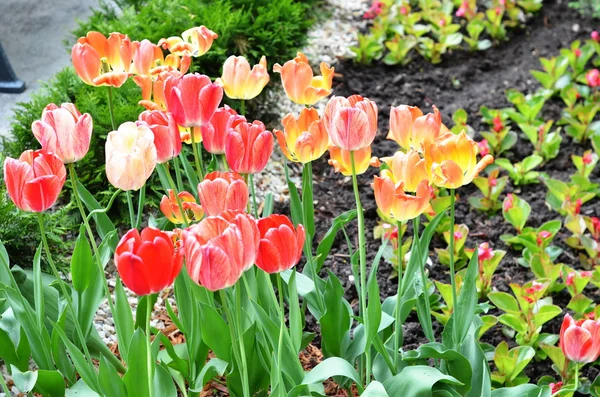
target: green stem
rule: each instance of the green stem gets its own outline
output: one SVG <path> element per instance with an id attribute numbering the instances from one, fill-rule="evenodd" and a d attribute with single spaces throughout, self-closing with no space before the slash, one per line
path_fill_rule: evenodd
<path id="1" fill-rule="evenodd" d="M 363 319 L 364 328 L 365 330 L 369 329 L 369 320 L 367 314 L 366 299 L 367 301 L 366 280 L 366 255 L 365 234 L 364 215 L 359 193 L 356 170 L 354 152 L 350 151 L 350 156 L 352 168 L 352 180 L 357 210 L 358 228 L 359 262 L 360 294 L 360 315 Z M 366 346 L 365 353 L 365 385 L 370 384 L 371 370 L 371 357 L 370 346 Z"/>
<path id="2" fill-rule="evenodd" d="M 245 101 L 246 100 L 242 99 L 240 101 L 240 115 L 245 116 Z"/>
<path id="3" fill-rule="evenodd" d="M 191 143 L 194 156 L 195 163 L 197 174 L 201 182 L 204 178 L 204 174 L 202 164 L 201 151 L 199 154 L 198 146 L 195 141 L 193 127 L 190 127 L 190 129 Z"/>
<path id="4" fill-rule="evenodd" d="M 127 192 L 126 190 L 126 195 L 128 204 L 130 219 L 131 228 L 133 229 L 136 228 L 136 221 L 135 216 L 133 203 L 131 193 L 132 192 L 128 190 Z"/>
<path id="5" fill-rule="evenodd" d="M 162 165 L 169 181 L 169 183 L 171 187 L 171 189 L 175 194 L 176 201 L 182 217 L 184 225 L 186 228 L 188 227 L 187 216 L 185 212 L 184 213 L 183 205 L 180 198 L 178 194 L 179 192 L 176 187 L 173 179 L 168 168 L 167 163 L 162 164 Z"/>
<path id="6" fill-rule="evenodd" d="M 116 125 L 114 116 L 113 101 L 113 87 L 109 86 L 108 87 L 108 106 L 111 124 L 112 130 L 116 130 Z"/>
<path id="7" fill-rule="evenodd" d="M 242 381 L 243 393 L 244 397 L 250 397 L 248 371 L 243 335 L 244 331 L 243 326 L 243 314 L 241 302 L 241 295 L 242 293 L 239 284 L 235 289 L 236 311 L 236 315 L 238 338 L 241 362 L 241 366 L 240 370 Z"/>
<path id="8" fill-rule="evenodd" d="M 147 294 L 146 299 L 147 299 L 146 304 L 147 311 L 146 314 L 146 337 L 147 359 L 147 365 L 148 381 L 149 395 L 153 397 L 153 386 L 152 367 L 152 360 L 151 337 L 151 329 L 150 322 L 152 314 L 153 304 L 151 304 L 151 296 Z"/>
<path id="9" fill-rule="evenodd" d="M 92 368 L 94 368 L 90 353 L 87 346 L 86 339 L 82 331 L 70 294 L 68 293 L 63 281 L 52 258 L 49 246 L 47 240 L 45 228 L 43 220 L 43 213 L 38 212 L 37 215 L 40 232 L 43 246 L 46 254 L 46 258 L 49 264 L 64 297 L 67 303 L 67 308 L 70 310 L 73 317 L 74 326 L 84 352 L 86 359 L 86 363 Z"/>
<path id="10" fill-rule="evenodd" d="M 141 227 L 142 219 L 143 207 L 144 207 L 146 191 L 146 184 L 144 184 L 140 190 L 139 195 L 138 207 L 136 221 L 135 225 L 136 229 Z"/>
<path id="11" fill-rule="evenodd" d="M 89 222 L 95 214 L 105 213 L 109 211 L 113 203 L 116 198 L 122 191 L 121 189 L 117 189 L 113 194 L 110 199 L 106 207 L 104 208 L 94 210 L 90 212 L 87 216 L 85 221 L 83 222 Z M 82 217 L 86 215 L 82 212 Z M 81 212 L 82 208 L 80 208 Z"/>
<path id="12" fill-rule="evenodd" d="M 254 174 L 249 174 L 249 182 L 251 191 L 252 201 L 253 210 L 253 214 L 256 219 L 258 219 L 258 210 L 256 196 L 254 180 Z"/>
<path id="13" fill-rule="evenodd" d="M 551 397 L 554 397 L 559 396 L 564 393 L 565 394 L 567 394 L 573 392 L 573 393 L 577 391 L 578 387 L 579 377 L 579 364 L 575 362 L 575 384 L 573 388 L 563 389 L 560 390 L 553 394 L 552 395 Z"/>
<path id="14" fill-rule="evenodd" d="M 455 278 L 454 248 L 455 244 L 454 232 L 455 224 L 455 189 L 450 189 L 450 216 L 451 220 L 450 227 L 450 237 L 449 252 L 450 256 L 449 260 L 451 285 L 452 291 L 453 305 L 454 319 L 459 318 L 458 313 L 459 310 L 457 302 L 457 294 Z M 426 288 L 425 284 L 423 288 Z M 426 300 L 427 304 L 428 302 L 427 298 Z"/>
<path id="15" fill-rule="evenodd" d="M 223 154 L 221 157 L 224 171 L 229 171 L 229 168 L 227 160 L 225 155 Z"/>
<path id="16" fill-rule="evenodd" d="M 282 367 L 282 358 L 283 338 L 285 326 L 285 313 L 283 293 L 282 280 L 280 273 L 276 273 L 278 293 L 279 297 L 280 321 L 280 329 L 278 343 L 277 357 L 278 367 L 280 371 Z"/>
<path id="17" fill-rule="evenodd" d="M 240 355 L 239 348 L 236 344 L 236 340 L 237 328 L 235 319 L 230 310 L 227 296 L 224 290 L 222 288 L 219 292 L 221 298 L 221 302 L 222 308 L 225 313 L 226 318 L 229 326 L 227 328 L 229 329 L 232 347 L 233 352 L 236 363 L 237 362 L 238 366 L 242 366 L 241 361 Z M 242 373 L 241 368 L 238 368 L 241 375 Z M 248 395 L 244 394 L 245 397 Z"/>
<path id="18" fill-rule="evenodd" d="M 3 374 L 0 374 L 0 386 L 2 386 L 2 389 L 6 397 L 7 396 L 11 396 L 11 393 L 5 381 L 4 376 Z"/>
<path id="19" fill-rule="evenodd" d="M 420 265 L 419 264 L 420 273 L 424 291 L 424 299 L 426 315 L 431 317 L 431 311 L 428 292 L 427 289 L 427 277 L 425 271 L 426 261 L 425 257 L 423 261 L 421 258 L 421 253 L 418 245 L 412 249 L 416 249 L 416 253 L 418 256 L 417 261 Z M 413 220 L 414 229 L 418 231 L 420 218 L 416 216 Z M 429 326 L 428 333 L 430 335 L 434 335 L 433 328 Z M 427 324 L 430 325 L 429 321 Z M 411 251 L 411 255 L 413 254 Z M 434 340 L 431 341 L 434 342 Z"/>
<path id="20" fill-rule="evenodd" d="M 402 244 L 403 234 L 402 223 L 399 221 L 397 222 L 398 236 L 397 260 L 398 266 L 398 280 L 395 316 L 395 333 L 394 346 L 395 356 L 394 354 L 396 372 L 399 369 L 400 359 L 399 351 L 403 334 L 401 319 L 402 284 L 403 276 L 403 261 Z M 413 232 L 418 234 L 418 229 Z"/>
<path id="21" fill-rule="evenodd" d="M 177 156 L 173 158 L 173 167 L 175 170 L 176 177 L 177 183 L 177 191 L 180 191 L 179 192 L 184 190 L 183 186 L 183 182 L 180 168 L 179 164 L 179 160 Z M 194 190 L 197 188 L 192 186 L 192 190 Z"/>

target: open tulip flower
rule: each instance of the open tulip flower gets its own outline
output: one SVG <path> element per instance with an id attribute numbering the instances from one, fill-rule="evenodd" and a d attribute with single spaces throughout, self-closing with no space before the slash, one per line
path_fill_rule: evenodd
<path id="1" fill-rule="evenodd" d="M 330 159 L 328 160 L 328 164 L 334 167 L 335 172 L 339 172 L 346 176 L 352 176 L 352 168 L 350 152 L 335 146 L 331 146 L 329 149 Z M 380 163 L 376 157 L 371 157 L 371 147 L 368 146 L 360 150 L 354 151 L 355 169 L 357 175 L 363 174 L 371 166 L 379 167 Z"/>
<path id="2" fill-rule="evenodd" d="M 415 192 L 421 181 L 429 179 L 425 159 L 422 159 L 418 152 L 410 150 L 405 153 L 399 151 L 394 154 L 394 156 L 380 159 L 389 167 L 381 171 L 381 175 L 390 177 L 395 183 L 404 182 L 404 191 Z"/>
<path id="3" fill-rule="evenodd" d="M 173 115 L 178 125 L 188 128 L 191 127 L 200 127 L 211 119 L 222 99 L 223 93 L 222 87 L 211 82 L 209 77 L 196 73 L 177 77 L 172 76 L 167 79 L 165 83 L 165 95 L 168 109 Z"/>
<path id="4" fill-rule="evenodd" d="M 295 162 L 308 163 L 321 157 L 327 150 L 330 145 L 329 136 L 325 128 L 323 121 L 319 119 L 318 111 L 313 108 L 303 108 L 298 117 L 291 113 L 284 117 L 282 123 L 284 127 L 284 131 L 276 130 L 274 131 L 282 151 L 289 160 Z"/>
<path id="5" fill-rule="evenodd" d="M 134 81 L 142 88 L 142 99 L 137 103 L 148 110 L 160 110 L 167 111 L 167 104 L 165 94 L 165 86 L 166 80 L 172 76 L 177 78 L 183 76 L 180 72 L 176 70 L 166 71 L 160 73 L 153 78 L 140 80 L 134 77 Z"/>
<path id="6" fill-rule="evenodd" d="M 40 150 L 27 150 L 20 155 L 19 159 L 7 158 L 4 163 L 4 178 L 8 193 L 11 199 L 18 208 L 24 211 L 37 212 L 42 212 L 50 208 L 56 201 L 66 180 L 66 170 L 62 161 L 55 154 Z"/>
<path id="7" fill-rule="evenodd" d="M 570 360 L 577 363 L 587 363 L 594 362 L 600 355 L 600 321 L 588 320 L 581 320 L 575 321 L 568 313 L 564 318 L 560 331 L 560 346 L 565 356 Z"/>
<path id="8" fill-rule="evenodd" d="M 121 239 L 115 251 L 115 264 L 119 274 L 125 285 L 137 295 L 147 295 L 157 293 L 171 285 L 182 268 L 184 250 L 176 233 L 162 231 L 152 227 L 147 227 L 141 231 L 141 235 L 137 229 L 130 229 Z"/>
<path id="9" fill-rule="evenodd" d="M 213 154 L 225 154 L 226 138 L 228 133 L 231 128 L 235 128 L 240 122 L 246 122 L 246 118 L 242 115 L 238 115 L 236 111 L 225 104 L 224 106 L 216 110 L 209 123 L 203 125 L 201 130 L 202 140 L 206 151 Z"/>
<path id="10" fill-rule="evenodd" d="M 347 151 L 355 151 L 362 149 L 371 145 L 377 132 L 378 109 L 375 103 L 359 95 L 353 95 L 347 98 L 335 96 L 330 99 L 325 109 L 324 120 L 325 125 L 333 144 Z"/>
<path id="11" fill-rule="evenodd" d="M 174 191 L 168 188 L 168 196 L 163 195 L 160 205 L 160 209 L 167 219 L 174 224 L 190 223 L 192 221 L 197 221 L 202 219 L 204 215 L 204 212 L 202 208 L 196 201 L 191 193 L 184 191 L 181 192 L 177 195 L 181 203 L 184 213 L 182 214 Z"/>
<path id="12" fill-rule="evenodd" d="M 247 100 L 252 99 L 259 95 L 270 79 L 267 69 L 267 64 L 265 55 L 261 58 L 259 64 L 254 65 L 251 69 L 248 61 L 242 56 L 230 56 L 224 63 L 222 76 L 216 80 L 216 83 L 222 86 L 227 96 L 232 99 L 236 99 Z"/>
<path id="13" fill-rule="evenodd" d="M 138 124 L 131 122 L 127 122 L 119 126 L 118 130 L 110 132 L 107 137 L 106 144 L 106 172 L 108 180 L 112 185 L 125 191 L 132 190 L 138 190 L 144 185 L 154 170 L 157 162 L 157 150 L 154 143 L 154 134 L 148 125 L 144 122 L 138 122 Z"/>
<path id="14" fill-rule="evenodd" d="M 34 135 L 45 151 L 55 153 L 65 164 L 75 162 L 81 160 L 88 153 L 93 127 L 92 117 L 86 113 L 82 115 L 74 105 L 70 103 L 64 103 L 59 107 L 53 103 L 46 106 L 42 114 L 41 120 L 34 121 L 32 125 L 32 130 Z"/>
<path id="15" fill-rule="evenodd" d="M 404 181 L 396 183 L 388 176 L 375 176 L 373 186 L 375 198 L 377 206 L 384 216 L 394 218 L 397 222 L 401 222 L 415 218 L 428 210 L 431 196 L 428 181 L 424 180 L 419 183 L 414 196 L 405 194 Z"/>
<path id="16" fill-rule="evenodd" d="M 225 153 L 227 161 L 231 169 L 241 174 L 253 174 L 262 171 L 266 165 L 273 151 L 273 137 L 271 133 L 265 129 L 265 125 L 259 121 L 255 121 L 252 123 L 244 122 L 238 123 L 235 127 L 230 129 L 226 138 L 226 146 Z"/>
<path id="17" fill-rule="evenodd" d="M 477 163 L 478 146 L 476 142 L 466 134 L 463 130 L 460 134 L 446 133 L 430 143 L 425 142 L 425 157 L 428 167 L 431 171 L 433 183 L 438 186 L 453 189 L 469 184 L 481 171 L 494 162 L 494 157 L 488 154 Z"/>
<path id="18" fill-rule="evenodd" d="M 305 230 L 303 225 L 299 224 L 296 229 L 288 217 L 282 215 L 274 214 L 258 221 L 258 227 L 260 234 L 260 241 L 258 255 L 256 259 L 256 265 L 261 269 L 268 273 L 276 273 L 284 271 L 291 268 L 297 264 L 301 257 L 305 239 Z"/>
<path id="19" fill-rule="evenodd" d="M 181 56 L 188 55 L 196 57 L 204 55 L 210 48 L 213 42 L 218 36 L 215 32 L 202 25 L 203 26 L 190 28 L 182 33 L 180 38 L 175 36 L 161 39 L 158 43 L 163 49 L 168 50 L 173 54 Z"/>
<path id="20" fill-rule="evenodd" d="M 119 87 L 123 85 L 129 76 L 133 58 L 131 42 L 129 38 L 125 35 L 120 33 L 111 33 L 108 38 L 98 32 L 91 31 L 84 37 L 79 38 L 77 43 L 73 47 L 71 53 L 73 65 L 77 74 L 81 78 L 84 83 L 95 86 L 106 86 Z"/>
<path id="21" fill-rule="evenodd" d="M 431 142 L 438 138 L 441 134 L 449 130 L 441 123 L 441 115 L 438 109 L 433 105 L 434 112 L 424 115 L 419 108 L 405 105 L 400 106 L 391 108 L 390 115 L 390 128 L 387 139 L 396 141 L 403 149 L 407 150 L 412 149 L 421 151 L 422 147 L 425 142 Z"/>
<path id="22" fill-rule="evenodd" d="M 179 129 L 172 115 L 168 113 L 158 110 L 150 111 L 146 110 L 139 115 L 139 121 L 145 122 L 149 127 L 154 135 L 154 144 L 156 148 L 157 156 L 157 163 L 164 163 L 176 157 L 182 151 L 182 146 Z"/>
<path id="23" fill-rule="evenodd" d="M 330 95 L 334 73 L 334 68 L 329 66 L 323 62 L 320 64 L 320 68 L 322 76 L 314 76 L 313 71 L 304 53 L 298 52 L 296 57 L 292 60 L 286 62 L 283 66 L 275 64 L 273 69 L 275 73 L 280 73 L 284 89 L 288 97 L 294 102 L 301 105 L 313 105 L 320 100 Z"/>
<path id="24" fill-rule="evenodd" d="M 186 252 L 186 264 L 189 275 L 195 282 L 211 291 L 217 291 L 234 285 L 245 270 L 249 269 L 255 262 L 258 251 L 260 236 L 256 222 L 251 216 L 241 212 L 226 212 L 218 216 L 210 216 L 204 219 L 199 223 L 191 226 L 183 232 Z"/>
<path id="25" fill-rule="evenodd" d="M 235 172 L 222 172 L 216 171 L 206 175 L 203 181 L 198 184 L 198 196 L 204 210 L 208 216 L 215 216 L 227 210 L 245 211 L 249 197 L 249 192 L 248 187 L 242 176 Z"/>

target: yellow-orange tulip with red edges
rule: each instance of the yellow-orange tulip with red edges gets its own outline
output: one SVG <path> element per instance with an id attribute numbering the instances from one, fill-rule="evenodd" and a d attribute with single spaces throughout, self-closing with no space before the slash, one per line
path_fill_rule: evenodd
<path id="1" fill-rule="evenodd" d="M 327 163 L 334 167 L 335 172 L 339 172 L 346 176 L 352 176 L 352 168 L 350 152 L 335 146 L 329 147 L 330 158 Z M 356 175 L 359 175 L 365 172 L 370 166 L 379 166 L 380 164 L 376 157 L 371 157 L 371 146 L 354 151 L 355 167 Z"/>
<path id="2" fill-rule="evenodd" d="M 203 26 L 190 28 L 182 33 L 181 37 L 172 36 L 166 39 L 164 38 L 159 41 L 158 45 L 163 47 L 163 49 L 168 50 L 173 54 L 180 56 L 189 55 L 196 57 L 204 55 L 211 48 L 214 39 L 219 38 L 217 34 L 206 27 L 202 25 Z"/>
<path id="3" fill-rule="evenodd" d="M 444 187 L 450 189 L 455 189 L 461 186 L 469 184 L 481 171 L 494 162 L 494 157 L 488 154 L 482 158 L 479 162 L 477 161 L 478 147 L 476 142 L 463 131 L 460 134 L 446 133 L 430 143 L 425 143 L 425 158 L 427 163 L 427 167 L 431 173 L 432 182 L 439 187 Z"/>
<path id="4" fill-rule="evenodd" d="M 322 76 L 315 76 L 306 56 L 299 51 L 293 60 L 288 61 L 282 66 L 278 64 L 274 64 L 274 72 L 281 74 L 282 84 L 287 95 L 293 102 L 303 105 L 313 105 L 320 100 L 330 95 L 331 91 L 334 72 L 334 68 L 329 66 L 321 61 L 320 68 Z"/>
<path id="5" fill-rule="evenodd" d="M 291 113 L 284 117 L 282 123 L 284 127 L 284 131 L 278 130 L 273 130 L 283 153 L 291 161 L 305 163 L 315 160 L 321 157 L 329 147 L 329 136 L 326 130 L 323 122 L 319 117 L 317 110 L 313 108 L 303 108 L 298 117 Z"/>
<path id="6" fill-rule="evenodd" d="M 203 219 L 204 213 L 202 206 L 198 204 L 192 194 L 186 191 L 183 191 L 177 194 L 183 207 L 184 214 L 181 213 L 174 190 L 168 189 L 168 196 L 163 195 L 160 205 L 161 212 L 174 224 L 190 223 L 192 221 L 197 221 Z"/>
<path id="7" fill-rule="evenodd" d="M 216 83 L 222 86 L 227 97 L 234 99 L 240 99 L 247 100 L 252 99 L 259 95 L 270 79 L 267 69 L 266 56 L 262 57 L 259 63 L 250 68 L 249 62 L 242 56 L 230 56 L 224 63 L 222 76 L 216 79 Z"/>
<path id="8" fill-rule="evenodd" d="M 176 70 L 165 71 L 158 74 L 153 81 L 150 79 L 135 79 L 140 76 L 134 77 L 134 81 L 142 88 L 142 99 L 137 103 L 149 110 L 160 110 L 167 111 L 167 105 L 165 97 L 165 83 L 168 78 L 172 76 L 177 77 L 181 77 L 182 73 Z"/>
<path id="9" fill-rule="evenodd" d="M 449 130 L 442 124 L 441 115 L 438 109 L 433 105 L 434 112 L 424 115 L 419 108 L 402 105 L 391 109 L 390 116 L 390 130 L 386 139 L 394 140 L 405 150 L 413 149 L 421 151 L 425 142 L 432 142 L 439 136 Z"/>
<path id="10" fill-rule="evenodd" d="M 404 191 L 415 192 L 421 181 L 429 179 L 425 159 L 421 158 L 418 152 L 411 150 L 405 153 L 398 151 L 393 156 L 380 159 L 390 167 L 381 171 L 381 175 L 390 177 L 395 183 L 404 182 Z"/>
<path id="11" fill-rule="evenodd" d="M 420 215 L 428 209 L 431 196 L 427 179 L 418 184 L 415 195 L 406 195 L 402 182 L 396 183 L 388 176 L 379 177 L 375 175 L 373 186 L 376 202 L 379 209 L 385 217 L 391 217 L 397 221 L 401 222 L 415 218 Z"/>

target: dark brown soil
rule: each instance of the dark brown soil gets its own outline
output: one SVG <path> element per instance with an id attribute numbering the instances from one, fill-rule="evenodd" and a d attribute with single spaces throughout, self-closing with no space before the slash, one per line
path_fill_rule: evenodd
<path id="1" fill-rule="evenodd" d="M 405 104 L 418 106 L 425 111 L 435 104 L 442 112 L 445 124 L 452 125 L 451 114 L 459 108 L 465 109 L 469 115 L 469 124 L 477 131 L 487 129 L 480 119 L 479 108 L 484 105 L 494 109 L 509 106 L 504 93 L 507 88 L 516 88 L 525 93 L 534 91 L 540 87 L 529 71 L 540 67 L 538 58 L 556 56 L 561 48 L 567 47 L 576 39 L 587 39 L 593 27 L 592 21 L 584 18 L 566 6 L 567 1 L 545 1 L 541 13 L 533 18 L 524 30 L 513 32 L 508 42 L 484 52 L 473 53 L 463 52 L 448 55 L 440 65 L 432 65 L 419 58 L 405 67 L 383 65 L 359 66 L 348 60 L 342 61 L 335 69 L 342 76 L 335 81 L 334 94 L 344 96 L 360 94 L 378 103 L 380 132 L 373 145 L 373 155 L 380 157 L 388 156 L 398 149 L 395 142 L 386 140 L 390 106 Z M 460 197 L 456 209 L 456 223 L 465 223 L 471 232 L 466 246 L 475 247 L 486 240 L 495 248 L 508 251 L 493 280 L 496 290 L 509 291 L 509 283 L 522 283 L 534 278 L 533 274 L 516 263 L 521 254 L 510 249 L 498 238 L 505 233 L 514 233 L 511 226 L 504 221 L 500 213 L 490 217 L 471 208 L 467 200 L 468 195 L 477 194 L 475 186 L 471 185 L 457 191 Z M 322 159 L 314 164 L 317 240 L 327 231 L 333 218 L 344 211 L 355 207 L 351 181 L 337 173 Z M 504 193 L 514 192 L 530 203 L 532 212 L 528 225 L 536 227 L 549 220 L 561 218 L 559 214 L 549 209 L 545 202 L 546 189 L 543 184 L 515 187 L 509 183 Z M 377 169 L 369 169 L 359 180 L 361 198 L 365 211 L 368 244 L 367 263 L 371 262 L 381 244 L 373 238 L 372 231 L 378 220 L 373 192 L 370 185 Z M 347 246 L 341 234 L 336 241 L 325 266 L 340 277 L 346 288 L 348 301 L 356 304 L 356 292 L 349 278 L 351 274 Z M 580 155 L 587 147 L 574 143 L 565 135 L 558 157 L 543 166 L 540 170 L 565 181 L 575 170 L 570 158 L 572 154 Z M 392 266 L 382 262 L 378 274 L 382 298 L 396 294 L 396 279 L 391 279 Z M 414 348 L 425 341 L 415 314 L 405 325 L 405 348 Z M 557 260 L 576 268 L 580 267 L 576 252 L 566 246 L 563 240 L 569 235 L 564 228 L 555 239 L 555 243 L 566 250 Z M 528 367 L 527 374 L 534 383 L 543 375 L 554 375 L 549 360 Z M 512 160 L 519 160 L 531 154 L 533 148 L 523 137 L 507 156 Z M 446 282 L 449 278 L 447 267 L 440 264 L 432 250 L 431 278 Z M 544 118 L 558 120 L 562 103 L 549 101 L 543 111 Z M 483 337 L 483 341 L 495 345 L 506 338 L 497 325 Z M 596 199 L 582 207 L 582 214 L 597 214 L 600 204 Z M 545 325 L 543 332 L 558 333 L 563 316 Z M 564 293 L 556 297 L 555 302 L 564 308 L 568 302 L 568 294 Z M 353 240 L 357 239 L 356 224 L 347 225 L 348 234 Z M 595 377 L 599 371 L 595 369 L 584 370 L 584 375 Z M 437 236 L 433 242 L 433 247 L 445 246 Z M 592 176 L 597 182 L 600 173 L 597 169 Z M 460 81 L 458 89 L 453 86 L 452 79 Z M 577 33 L 573 28 L 574 23 L 580 25 Z"/>

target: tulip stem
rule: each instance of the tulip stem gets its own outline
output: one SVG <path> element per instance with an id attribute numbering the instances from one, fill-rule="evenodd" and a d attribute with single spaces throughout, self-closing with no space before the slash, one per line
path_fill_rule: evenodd
<path id="1" fill-rule="evenodd" d="M 138 208 L 135 226 L 136 229 L 141 227 L 142 219 L 143 207 L 144 207 L 146 191 L 146 184 L 145 184 L 141 187 L 139 195 Z M 182 215 L 184 215 L 183 213 L 182 211 Z"/>
<path id="2" fill-rule="evenodd" d="M 357 210 L 358 230 L 359 258 L 360 298 L 360 316 L 362 317 L 365 331 L 366 334 L 369 327 L 369 319 L 367 313 L 366 266 L 366 255 L 365 234 L 364 215 L 360 197 L 357 178 L 354 151 L 350 151 L 350 155 L 352 170 L 352 180 Z M 368 344 L 365 347 L 365 385 L 370 384 L 371 370 L 371 348 Z"/>
<path id="3" fill-rule="evenodd" d="M 456 285 L 455 280 L 455 272 L 454 253 L 455 239 L 454 235 L 455 221 L 455 189 L 450 189 L 450 235 L 449 252 L 450 256 L 449 260 L 451 285 L 452 292 L 453 306 L 453 316 L 455 319 L 459 318 L 458 313 L 459 310 L 458 306 Z M 455 340 L 454 343 L 459 342 Z M 426 299 L 426 300 L 428 304 L 428 300 Z"/>
<path id="4" fill-rule="evenodd" d="M 575 362 L 575 383 L 573 388 L 563 389 L 559 390 L 550 397 L 555 397 L 559 396 L 564 393 L 565 394 L 572 393 L 570 392 L 575 392 L 578 390 L 579 374 L 579 364 Z M 568 360 L 567 363 L 568 365 Z"/>
<path id="5" fill-rule="evenodd" d="M 246 100 L 242 99 L 240 101 L 240 115 L 245 116 L 245 101 Z"/>
<path id="6" fill-rule="evenodd" d="M 398 276 L 398 280 L 396 304 L 395 317 L 395 330 L 394 349 L 395 353 L 394 357 L 395 361 L 395 368 L 397 372 L 399 369 L 400 357 L 399 352 L 403 335 L 401 320 L 402 283 L 403 277 L 403 264 L 402 241 L 404 233 L 402 227 L 402 223 L 397 220 L 398 240 L 397 256 Z M 418 229 L 415 229 L 414 234 L 418 233 Z"/>
<path id="7" fill-rule="evenodd" d="M 221 157 L 223 166 L 223 170 L 225 171 L 229 171 L 229 168 L 227 160 L 225 155 L 223 154 Z"/>
<path id="8" fill-rule="evenodd" d="M 150 325 L 152 313 L 153 305 L 152 300 L 150 295 L 147 295 L 146 298 L 146 337 L 147 359 L 147 366 L 148 380 L 149 396 L 153 396 L 153 387 L 152 364 L 152 360 L 151 337 L 151 325 Z"/>
<path id="9" fill-rule="evenodd" d="M 279 297 L 280 317 L 280 325 L 277 354 L 278 367 L 280 371 L 282 367 L 282 358 L 283 338 L 285 326 L 285 311 L 283 294 L 282 279 L 280 273 L 276 273 L 278 293 Z"/>
<path id="10" fill-rule="evenodd" d="M 413 244 L 413 250 L 415 250 L 414 254 L 417 255 L 417 263 L 419 263 L 420 274 L 421 276 L 421 281 L 423 285 L 423 289 L 425 309 L 426 315 L 430 317 L 431 315 L 431 311 L 429 298 L 429 294 L 427 288 L 427 277 L 425 271 L 426 262 L 426 258 L 421 259 L 421 255 L 420 244 Z M 432 326 L 431 321 L 427 321 L 427 331 L 424 335 L 431 335 L 434 339 L 430 341 L 435 343 L 435 338 Z M 415 236 L 417 236 L 420 220 L 419 215 L 413 219 L 413 223 L 415 231 Z M 435 365 L 437 368 L 437 361 L 434 359 Z M 411 256 L 413 253 L 411 250 Z"/>
<path id="11" fill-rule="evenodd" d="M 72 315 L 75 329 L 82 346 L 86 358 L 86 362 L 95 373 L 95 369 L 87 345 L 86 341 L 80 325 L 79 320 L 73 305 L 72 299 L 65 286 L 65 282 L 61 278 L 56 266 L 52 258 L 49 246 L 47 240 L 43 217 L 43 213 L 39 212 L 37 214 L 42 243 L 46 254 L 47 263 L 48 262 L 60 288 L 63 296 L 66 301 L 68 309 L 70 310 Z"/>
<path id="12" fill-rule="evenodd" d="M 196 144 L 194 137 L 194 132 L 192 127 L 190 127 L 189 132 L 190 130 L 191 142 L 192 148 L 194 156 L 196 169 L 198 176 L 201 182 L 204 178 L 204 173 L 202 163 L 202 156 L 201 158 L 202 152 L 198 148 L 200 144 L 200 143 Z"/>
<path id="13" fill-rule="evenodd" d="M 169 181 L 172 190 L 175 194 L 176 201 L 181 214 L 183 222 L 186 228 L 188 227 L 187 216 L 185 212 L 184 211 L 182 203 L 178 193 L 179 193 L 175 185 L 175 183 L 172 177 L 168 168 L 167 163 L 162 164 L 162 165 Z M 167 194 L 168 196 L 168 191 Z"/>
<path id="14" fill-rule="evenodd" d="M 238 323 L 237 330 L 239 335 L 238 339 L 240 352 L 241 362 L 241 368 L 240 368 L 243 387 L 243 391 L 244 397 L 250 397 L 249 382 L 248 376 L 248 372 L 244 341 L 243 334 L 244 336 L 243 313 L 242 309 L 241 298 L 242 292 L 239 284 L 235 289 L 236 310 L 237 322 Z"/>
<path id="15" fill-rule="evenodd" d="M 183 182 L 179 163 L 179 159 L 176 155 L 173 159 L 173 168 L 175 169 L 175 173 L 177 182 L 177 191 L 179 192 L 184 190 L 183 187 Z M 192 186 L 192 191 L 194 191 L 196 187 Z M 167 175 L 170 176 L 170 174 Z"/>
<path id="16" fill-rule="evenodd" d="M 108 106 L 111 124 L 112 130 L 116 130 L 116 126 L 114 114 L 113 103 L 113 87 L 109 86 L 107 87 L 108 91 Z"/>
<path id="17" fill-rule="evenodd" d="M 254 217 L 258 219 L 258 210 L 257 205 L 255 188 L 254 181 L 254 174 L 248 174 L 250 187 L 251 191 L 252 200 L 253 212 Z"/>
<path id="18" fill-rule="evenodd" d="M 128 204 L 130 219 L 131 228 L 134 229 L 136 228 L 136 221 L 135 216 L 133 203 L 131 195 L 131 191 L 127 190 L 129 191 L 126 191 L 126 195 Z"/>
<path id="19" fill-rule="evenodd" d="M 116 198 L 122 191 L 121 189 L 117 189 L 113 194 L 110 199 L 106 207 L 104 208 L 94 210 L 89 213 L 86 218 L 86 223 L 90 221 L 94 215 L 108 212 L 112 206 L 112 205 Z M 85 213 L 82 213 L 82 217 L 85 216 Z"/>
<path id="20" fill-rule="evenodd" d="M 236 335 L 238 333 L 235 319 L 230 310 L 227 295 L 222 288 L 219 292 L 221 300 L 221 305 L 226 317 L 229 327 L 232 348 L 235 360 L 238 366 L 242 366 L 242 361 L 240 357 L 240 352 L 238 348 L 235 343 L 237 338 Z M 244 379 L 244 373 L 241 368 L 238 368 L 243 385 L 245 384 Z M 248 397 L 250 393 L 244 390 L 244 397 Z"/>

